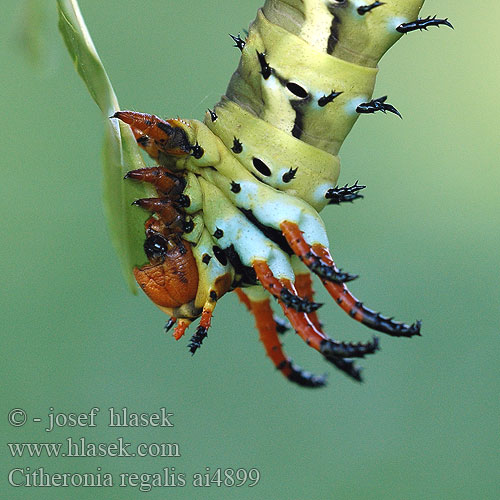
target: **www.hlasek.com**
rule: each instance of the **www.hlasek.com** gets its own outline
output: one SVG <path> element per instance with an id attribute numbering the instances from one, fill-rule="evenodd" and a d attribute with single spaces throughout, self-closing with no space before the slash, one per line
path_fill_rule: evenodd
<path id="1" fill-rule="evenodd" d="M 56 443 L 7 443 L 10 453 L 12 457 L 23 457 L 27 458 L 40 457 L 153 457 L 181 457 L 180 448 L 179 443 L 140 443 L 133 446 L 130 442 L 126 442 L 122 437 L 117 438 L 115 442 L 95 443 L 88 441 L 85 437 L 77 438 L 68 437 L 65 441 Z"/>

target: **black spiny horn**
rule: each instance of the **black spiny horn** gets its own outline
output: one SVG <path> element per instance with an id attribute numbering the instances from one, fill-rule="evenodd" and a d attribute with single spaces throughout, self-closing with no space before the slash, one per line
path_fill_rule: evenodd
<path id="1" fill-rule="evenodd" d="M 237 35 L 237 36 L 230 34 L 229 35 L 235 43 L 234 47 L 238 48 L 241 51 L 243 51 L 244 47 L 245 47 L 246 43 L 240 36 L 240 34 Z"/>
<path id="2" fill-rule="evenodd" d="M 447 18 L 443 19 L 439 19 L 434 16 L 429 16 L 426 18 L 421 18 L 409 23 L 404 23 L 400 25 L 396 28 L 397 31 L 404 34 L 410 32 L 418 30 L 427 30 L 428 27 L 433 26 L 439 26 L 443 25 L 454 29 L 453 25 L 449 22 Z"/>
<path id="3" fill-rule="evenodd" d="M 363 103 L 359 105 L 356 109 L 357 112 L 361 114 L 369 114 L 374 113 L 378 111 L 382 111 L 384 113 L 389 112 L 394 114 L 402 118 L 402 117 L 398 110 L 394 106 L 390 104 L 385 102 L 387 100 L 387 96 L 383 96 L 379 98 L 374 99 L 367 103 Z"/>
<path id="4" fill-rule="evenodd" d="M 363 195 L 358 192 L 366 188 L 366 186 L 358 184 L 357 180 L 354 185 L 348 186 L 347 184 L 342 187 L 335 186 L 335 188 L 329 189 L 325 195 L 325 198 L 329 200 L 329 205 L 338 205 L 342 203 L 348 202 L 352 203 L 354 200 L 363 198 Z"/>

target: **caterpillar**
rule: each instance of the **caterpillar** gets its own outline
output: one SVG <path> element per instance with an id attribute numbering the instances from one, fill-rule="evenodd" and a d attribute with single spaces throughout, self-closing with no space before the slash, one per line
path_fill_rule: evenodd
<path id="1" fill-rule="evenodd" d="M 369 309 L 350 292 L 346 284 L 357 277 L 338 268 L 330 254 L 327 234 L 319 212 L 328 205 L 337 205 L 361 198 L 361 184 L 338 186 L 339 166 L 338 151 L 360 114 L 387 113 L 401 116 L 385 96 L 372 98 L 379 59 L 404 34 L 434 26 L 452 26 L 448 20 L 434 17 L 418 18 L 424 0 L 390 0 L 369 3 L 365 0 L 267 0 L 250 26 L 246 37 L 230 35 L 242 58 L 221 101 L 207 111 L 203 121 L 191 119 L 162 119 L 155 115 L 122 110 L 112 116 L 130 126 L 139 146 L 156 162 L 155 166 L 128 172 L 125 182 L 149 183 L 156 191 L 155 197 L 136 200 L 133 204 L 151 214 L 145 225 L 144 250 L 149 261 L 134 269 L 136 281 L 155 305 L 170 317 L 165 327 L 178 341 L 194 319 L 201 318 L 188 346 L 193 355 L 206 339 L 216 302 L 232 290 L 253 315 L 261 341 L 269 358 L 284 376 L 300 386 L 313 388 L 325 386 L 325 377 L 314 375 L 295 365 L 283 350 L 278 334 L 291 327 L 304 342 L 353 380 L 361 381 L 361 371 L 354 360 L 373 354 L 380 348 L 378 336 L 365 343 L 341 342 L 328 337 L 316 313 L 321 305 L 313 301 L 312 275 L 317 277 L 339 307 L 353 319 L 376 331 L 397 337 L 420 336 L 421 321 L 406 325 Z M 287 320 L 274 316 L 270 298 L 276 299 Z"/>

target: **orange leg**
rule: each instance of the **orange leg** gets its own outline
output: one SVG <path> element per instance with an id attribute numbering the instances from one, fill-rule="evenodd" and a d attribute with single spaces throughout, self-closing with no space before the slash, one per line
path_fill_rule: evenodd
<path id="1" fill-rule="evenodd" d="M 146 198 L 135 200 L 132 204 L 140 207 L 150 212 L 157 213 L 163 223 L 172 230 L 176 230 L 179 232 L 183 232 L 185 216 L 176 206 L 173 201 L 163 198 Z"/>
<path id="2" fill-rule="evenodd" d="M 209 302 L 204 306 L 200 322 L 197 328 L 196 332 L 191 338 L 188 348 L 193 356 L 199 347 L 200 348 L 204 340 L 207 336 L 210 325 L 213 312 L 215 306 L 215 302 Z"/>
<path id="3" fill-rule="evenodd" d="M 284 235 L 295 254 L 319 276 L 329 293 L 343 310 L 356 320 L 375 330 L 397 337 L 410 337 L 420 334 L 421 321 L 418 321 L 411 325 L 394 321 L 390 318 L 381 315 L 366 307 L 354 297 L 344 283 L 332 279 L 324 269 L 337 269 L 328 249 L 320 245 L 310 246 L 305 240 L 297 224 L 289 222 L 285 222 L 280 225 Z M 310 262 L 320 263 L 311 267 Z M 318 273 L 318 266 L 323 270 Z M 338 275 L 338 270 L 334 272 Z"/>
<path id="4" fill-rule="evenodd" d="M 293 297 L 297 297 L 293 284 L 281 282 L 275 278 L 266 262 L 262 261 L 254 261 L 253 267 L 262 286 L 274 296 L 278 298 L 279 303 L 292 326 L 299 335 L 306 343 L 325 356 L 326 359 L 333 363 L 332 358 L 337 358 L 364 357 L 365 355 L 374 353 L 378 348 L 378 339 L 374 337 L 373 341 L 365 344 L 340 343 L 326 337 L 313 323 L 306 312 L 297 310 L 286 304 L 289 296 Z"/>
<path id="5" fill-rule="evenodd" d="M 141 139 L 142 136 L 147 136 L 147 141 L 152 141 L 155 147 L 160 151 L 168 155 L 179 156 L 184 156 L 190 154 L 193 148 L 189 142 L 185 129 L 187 125 L 179 120 L 173 119 L 163 120 L 154 115 L 129 111 L 118 111 L 110 118 L 117 118 L 131 126 L 136 137 L 141 134 L 138 139 L 139 143 L 146 140 Z M 144 144 L 142 146 L 146 149 L 153 146 Z"/>
<path id="6" fill-rule="evenodd" d="M 285 354 L 283 350 L 277 334 L 276 325 L 271 307 L 268 299 L 261 301 L 249 301 L 251 310 L 255 318 L 257 328 L 259 332 L 259 337 L 266 350 L 268 356 L 279 371 L 287 378 L 291 381 L 301 386 L 313 388 L 324 386 L 326 382 L 325 377 L 317 376 L 305 371 L 294 365 L 290 359 Z"/>
<path id="7" fill-rule="evenodd" d="M 179 340 L 185 333 L 191 322 L 190 320 L 184 318 L 180 318 L 182 319 L 179 319 L 176 327 L 174 331 L 173 336 L 175 340 Z"/>
<path id="8" fill-rule="evenodd" d="M 165 168 L 163 167 L 152 167 L 148 168 L 145 168 L 129 171 L 124 178 L 131 179 L 141 182 L 146 182 L 152 184 L 160 194 L 175 196 L 180 195 L 184 189 L 185 185 L 184 179 L 178 177 Z"/>
<path id="9" fill-rule="evenodd" d="M 212 316 L 218 299 L 228 292 L 231 286 L 232 281 L 232 277 L 228 272 L 215 280 L 208 290 L 207 297 L 203 307 L 200 322 L 196 332 L 192 337 L 188 346 L 192 355 L 200 348 L 203 341 L 207 336 L 208 330 L 210 328 Z"/>
<path id="10" fill-rule="evenodd" d="M 160 151 L 154 140 L 149 137 L 150 136 L 145 135 L 139 130 L 135 128 L 131 127 L 133 133 L 138 145 L 152 158 L 156 160 L 159 160 Z"/>

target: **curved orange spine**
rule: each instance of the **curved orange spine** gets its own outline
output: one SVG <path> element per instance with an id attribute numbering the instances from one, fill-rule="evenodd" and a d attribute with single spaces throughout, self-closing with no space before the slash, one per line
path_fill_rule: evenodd
<path id="1" fill-rule="evenodd" d="M 297 334 L 309 345 L 320 352 L 321 342 L 326 339 L 325 335 L 320 331 L 316 327 L 307 314 L 302 312 L 298 312 L 285 306 L 280 299 L 279 303 L 282 308 L 284 313 L 290 321 Z M 297 295 L 293 284 L 289 282 L 280 282 L 273 274 L 266 262 L 262 261 L 253 261 L 253 267 L 262 286 L 272 294 L 279 293 L 284 287 L 296 295 Z"/>
<path id="2" fill-rule="evenodd" d="M 234 291 L 237 295 L 239 299 L 246 307 L 250 312 L 252 308 L 251 302 L 247 295 L 239 288 L 236 288 Z"/>
<path id="3" fill-rule="evenodd" d="M 411 337 L 415 335 L 420 335 L 420 330 L 421 322 L 418 321 L 411 325 L 395 321 L 376 312 L 366 307 L 352 294 L 344 283 L 338 283 L 321 278 L 323 284 L 331 296 L 342 309 L 354 319 L 375 330 L 380 331 L 389 335 L 401 337 Z M 324 266 L 338 271 L 328 249 L 322 245 L 318 244 L 311 246 L 305 240 L 302 232 L 296 223 L 285 221 L 280 226 L 287 241 L 295 254 L 308 266 L 314 261 L 314 257 L 318 258 Z"/>
<path id="4" fill-rule="evenodd" d="M 289 377 L 292 371 L 289 361 L 284 353 L 276 331 L 276 324 L 273 318 L 273 312 L 271 308 L 269 299 L 256 302 L 250 300 L 250 309 L 255 318 L 256 326 L 259 332 L 259 338 L 265 348 L 267 355 L 276 367 L 285 377 Z"/>
<path id="5" fill-rule="evenodd" d="M 296 288 L 298 295 L 303 298 L 309 300 L 307 301 L 313 302 L 314 295 L 314 291 L 312 287 L 312 282 L 310 274 L 302 274 L 296 275 L 296 279 L 294 284 Z M 322 330 L 320 322 L 318 317 L 316 311 L 307 314 L 318 330 Z"/>

